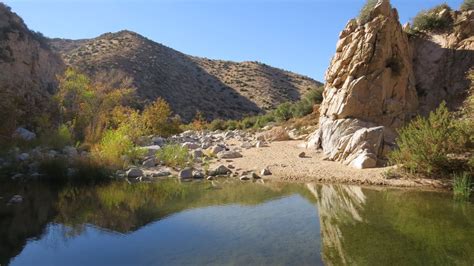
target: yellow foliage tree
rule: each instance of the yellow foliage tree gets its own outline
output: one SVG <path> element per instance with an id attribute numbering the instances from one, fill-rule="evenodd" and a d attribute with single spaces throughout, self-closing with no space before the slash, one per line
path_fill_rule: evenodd
<path id="1" fill-rule="evenodd" d="M 181 124 L 180 119 L 176 117 L 172 117 L 172 113 L 171 109 L 169 105 L 166 101 L 159 97 L 156 101 L 149 105 L 145 108 L 142 114 L 142 120 L 144 124 L 146 129 L 146 133 L 151 134 L 158 135 L 166 137 L 180 132 L 179 125 Z"/>

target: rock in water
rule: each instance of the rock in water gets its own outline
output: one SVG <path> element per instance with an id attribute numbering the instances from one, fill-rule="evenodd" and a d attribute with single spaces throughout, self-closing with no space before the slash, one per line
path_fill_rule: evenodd
<path id="1" fill-rule="evenodd" d="M 181 170 L 178 175 L 178 177 L 180 180 L 191 179 L 193 178 L 193 170 L 190 168 L 186 168 L 182 170 Z"/>
<path id="2" fill-rule="evenodd" d="M 9 201 L 8 203 L 11 204 L 21 204 L 23 201 L 23 197 L 20 195 L 14 195 Z"/>
<path id="3" fill-rule="evenodd" d="M 143 171 L 141 169 L 137 168 L 133 168 L 129 169 L 126 173 L 127 177 L 130 178 L 137 178 L 143 176 Z"/>
<path id="4" fill-rule="evenodd" d="M 230 171 L 226 166 L 222 165 L 220 165 L 209 173 L 210 176 L 229 175 L 227 174 L 231 173 L 231 169 Z"/>
<path id="5" fill-rule="evenodd" d="M 383 148 L 386 144 L 392 146 L 395 134 L 394 130 L 400 127 L 413 117 L 416 112 L 418 104 L 412 60 L 411 50 L 407 36 L 399 22 L 396 9 L 392 9 L 388 0 L 380 0 L 370 14 L 370 20 L 362 26 L 355 20 L 351 20 L 342 32 L 336 49 L 336 53 L 326 74 L 325 95 L 320 111 L 320 128 L 309 138 L 308 147 L 322 148 L 328 159 L 341 162 L 359 168 L 375 167 L 378 160 L 383 157 Z"/>

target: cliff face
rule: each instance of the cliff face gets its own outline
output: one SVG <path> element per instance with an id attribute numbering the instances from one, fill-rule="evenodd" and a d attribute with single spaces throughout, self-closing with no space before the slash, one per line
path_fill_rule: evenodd
<path id="1" fill-rule="evenodd" d="M 10 8 L 0 3 L 0 93 L 3 95 L 1 101 L 8 102 L 13 110 L 14 109 L 19 123 L 23 123 L 28 124 L 34 116 L 41 113 L 48 105 L 51 95 L 55 92 L 56 86 L 56 75 L 60 73 L 64 68 L 61 58 L 50 49 L 45 39 L 41 34 L 30 31 L 20 17 L 10 11 Z"/>
<path id="2" fill-rule="evenodd" d="M 336 160 L 360 168 L 375 167 L 378 160 L 393 140 L 395 129 L 401 126 L 414 116 L 418 105 L 414 72 L 412 65 L 412 52 L 408 38 L 398 20 L 398 12 L 390 7 L 389 1 L 380 1 L 371 12 L 369 21 L 361 26 L 356 20 L 350 21 L 340 36 L 335 55 L 327 72 L 324 99 L 321 108 L 320 128 L 312 138 L 310 144 L 322 148 L 330 160 Z"/>
<path id="3" fill-rule="evenodd" d="M 420 36 L 415 36 L 409 39 L 413 48 L 414 54 L 413 62 L 415 73 L 417 91 L 420 99 L 420 114 L 426 115 L 438 106 L 444 100 L 452 110 L 459 108 L 465 98 L 469 82 L 466 76 L 470 68 L 474 67 L 474 11 L 467 11 L 463 12 L 446 10 L 439 13 L 449 15 L 453 22 L 453 26 L 445 31 L 433 33 L 427 32 Z"/>
<path id="4" fill-rule="evenodd" d="M 469 69 L 474 66 L 474 11 L 461 12 L 445 10 L 440 10 L 438 16 L 451 16 L 453 26 L 441 32 L 426 32 L 411 36 L 405 32 L 400 24 L 396 9 L 392 9 L 388 0 L 380 0 L 371 12 L 369 21 L 362 25 L 355 20 L 350 21 L 340 36 L 335 55 L 327 72 L 324 96 L 324 100 L 321 106 L 320 128 L 309 140 L 308 146 L 322 148 L 329 159 L 359 168 L 370 168 L 384 162 L 385 156 L 394 146 L 395 132 L 417 114 L 425 115 L 436 108 L 443 100 L 448 102 L 448 106 L 454 109 L 460 106 L 466 97 L 469 86 L 466 76 Z"/>

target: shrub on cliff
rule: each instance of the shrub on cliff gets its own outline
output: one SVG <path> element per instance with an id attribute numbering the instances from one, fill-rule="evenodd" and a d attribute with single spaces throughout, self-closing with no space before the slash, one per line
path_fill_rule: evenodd
<path id="1" fill-rule="evenodd" d="M 358 19 L 359 24 L 363 25 L 364 24 L 370 21 L 370 14 L 376 5 L 378 1 L 379 0 L 367 0 L 366 4 L 364 5 L 359 14 Z"/>
<path id="2" fill-rule="evenodd" d="M 461 11 L 465 11 L 474 10 L 474 0 L 464 0 L 464 1 L 461 6 L 460 9 Z"/>
<path id="3" fill-rule="evenodd" d="M 418 13 L 413 20 L 412 24 L 412 28 L 414 32 L 425 31 L 436 31 L 443 30 L 451 26 L 453 22 L 452 17 L 448 14 L 442 14 L 443 9 L 449 12 L 453 10 L 446 4 L 442 4 L 435 7 L 429 10 L 424 10 Z"/>
<path id="4" fill-rule="evenodd" d="M 399 164 L 402 168 L 413 174 L 419 174 L 427 176 L 439 173 L 445 173 L 453 167 L 451 154 L 460 154 L 466 151 L 469 141 L 472 126 L 453 119 L 452 115 L 448 110 L 445 103 L 442 103 L 438 109 L 430 114 L 428 118 L 418 117 L 399 131 L 399 136 L 396 142 L 399 148 L 391 153 L 389 156 L 390 161 L 395 164 Z"/>

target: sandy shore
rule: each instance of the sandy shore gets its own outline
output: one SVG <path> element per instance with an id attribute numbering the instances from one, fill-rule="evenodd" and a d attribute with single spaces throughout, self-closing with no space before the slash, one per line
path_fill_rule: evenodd
<path id="1" fill-rule="evenodd" d="M 299 147 L 302 141 L 282 141 L 268 144 L 267 147 L 246 149 L 242 150 L 243 158 L 216 161 L 210 166 L 214 167 L 221 164 L 227 165 L 231 164 L 235 167 L 234 171 L 241 172 L 247 170 L 252 170 L 258 173 L 266 167 L 271 171 L 272 175 L 265 177 L 265 179 L 282 181 L 301 182 L 337 183 L 350 184 L 399 187 L 421 188 L 430 189 L 447 189 L 447 184 L 443 181 L 427 179 L 407 179 L 403 178 L 395 179 L 387 179 L 382 174 L 391 168 L 385 168 L 367 169 L 361 170 L 346 166 L 336 162 L 327 161 L 323 160 L 324 156 L 321 152 L 311 149 L 307 149 Z M 301 159 L 298 155 L 302 152 L 306 152 L 306 157 Z M 229 143 L 229 145 L 235 145 L 235 143 Z"/>

